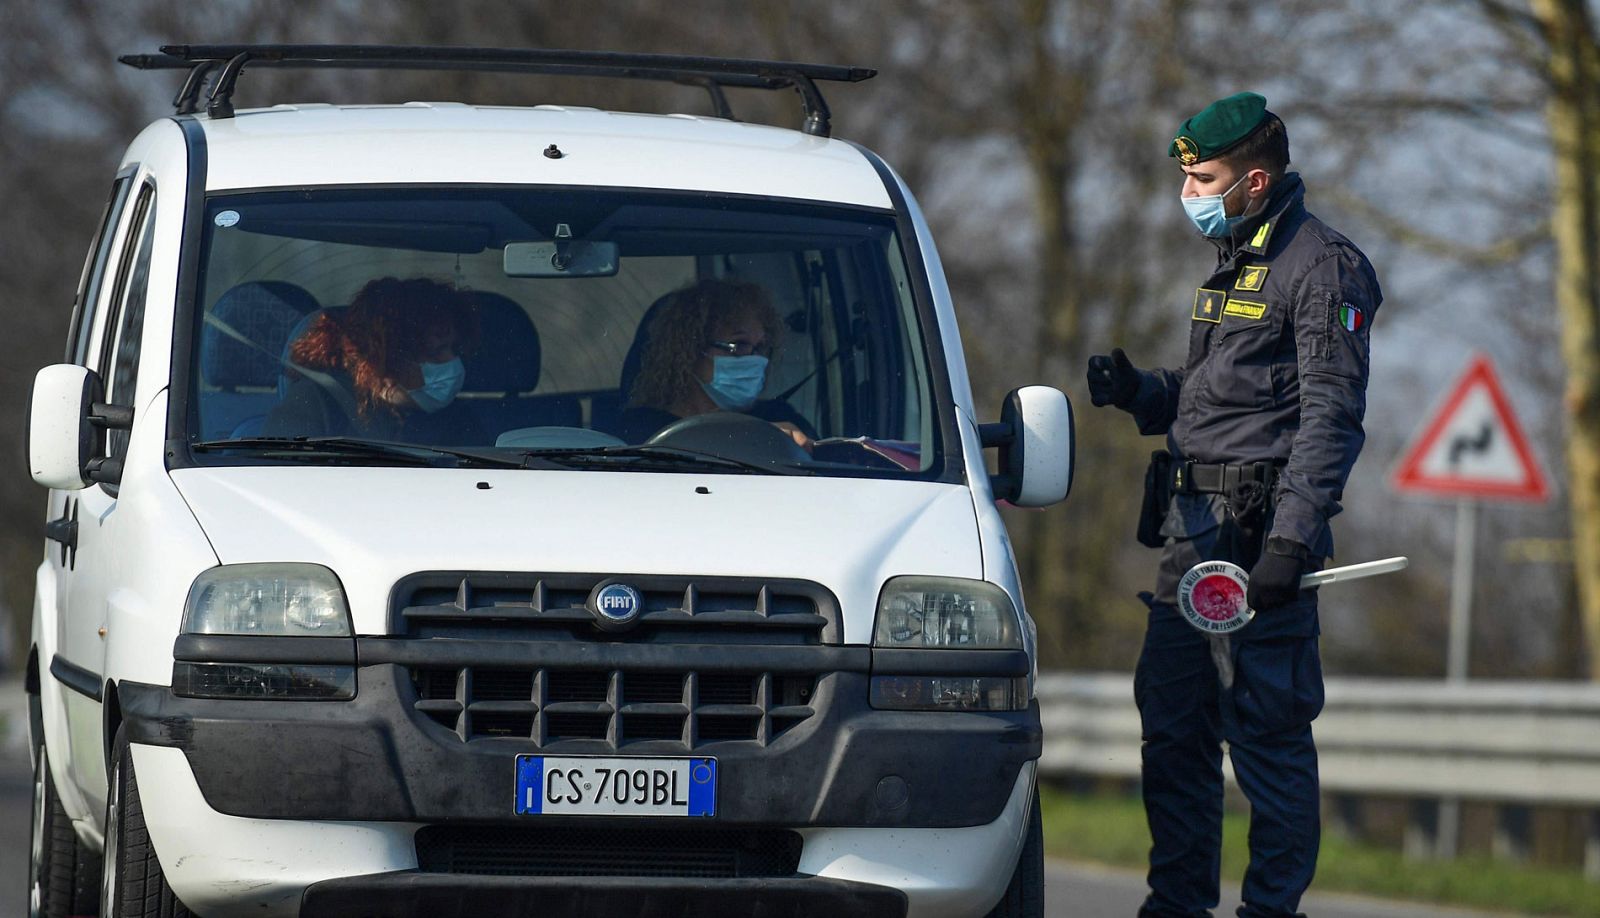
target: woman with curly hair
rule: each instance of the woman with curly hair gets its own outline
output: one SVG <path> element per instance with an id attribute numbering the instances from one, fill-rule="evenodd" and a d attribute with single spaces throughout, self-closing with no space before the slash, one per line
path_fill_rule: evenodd
<path id="1" fill-rule="evenodd" d="M 651 321 L 640 370 L 629 394 L 629 409 L 623 413 L 619 437 L 637 443 L 678 419 L 720 410 L 744 412 L 773 423 L 808 450 L 813 436 L 804 419 L 783 401 L 757 401 L 766 383 L 767 368 L 780 331 L 779 317 L 764 289 L 755 283 L 731 279 L 705 279 L 676 292 Z"/>
<path id="2" fill-rule="evenodd" d="M 345 310 L 321 313 L 290 346 L 288 375 L 293 379 L 283 400 L 268 416 L 262 433 L 271 436 L 355 435 L 377 439 L 399 439 L 411 418 L 440 411 L 454 399 L 465 377 L 460 353 L 471 348 L 476 338 L 475 312 L 470 302 L 450 285 L 422 278 L 404 280 L 388 277 L 367 282 Z"/>

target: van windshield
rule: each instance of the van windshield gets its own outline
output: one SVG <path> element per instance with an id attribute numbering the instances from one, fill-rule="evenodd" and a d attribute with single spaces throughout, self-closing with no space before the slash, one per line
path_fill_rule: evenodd
<path id="1" fill-rule="evenodd" d="M 755 199 L 633 191 L 478 188 L 381 188 L 233 194 L 208 199 L 188 438 L 199 462 L 486 464 L 543 468 L 920 477 L 942 467 L 933 379 L 896 222 L 883 212 Z"/>

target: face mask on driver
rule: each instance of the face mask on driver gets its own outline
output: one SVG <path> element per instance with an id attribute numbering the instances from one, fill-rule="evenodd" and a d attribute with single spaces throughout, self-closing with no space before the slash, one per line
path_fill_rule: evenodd
<path id="1" fill-rule="evenodd" d="M 746 410 L 754 404 L 764 387 L 768 357 L 752 354 L 745 356 L 718 356 L 713 358 L 713 376 L 709 383 L 701 382 L 701 387 L 721 410 L 740 411 Z"/>
<path id="2" fill-rule="evenodd" d="M 1248 176 L 1247 172 L 1222 194 L 1179 198 L 1188 217 L 1202 234 L 1210 238 L 1221 238 L 1229 235 L 1234 227 L 1248 218 L 1249 203 L 1239 216 L 1227 217 L 1224 198 L 1240 185 Z"/>
<path id="3" fill-rule="evenodd" d="M 446 362 L 436 363 L 424 363 L 420 365 L 424 383 L 421 388 L 408 391 L 408 395 L 422 411 L 432 413 L 440 410 L 452 402 L 463 386 L 465 374 L 464 365 L 459 357 Z"/>

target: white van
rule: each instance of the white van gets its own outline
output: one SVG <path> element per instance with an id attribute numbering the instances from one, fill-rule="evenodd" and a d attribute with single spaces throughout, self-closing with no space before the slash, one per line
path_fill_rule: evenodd
<path id="1" fill-rule="evenodd" d="M 310 46 L 186 46 L 123 59 L 139 67 L 190 70 L 176 116 L 151 124 L 126 151 L 83 272 L 64 362 L 39 371 L 32 394 L 28 450 L 34 479 L 51 489 L 28 661 L 36 787 L 31 915 L 635 915 L 1022 916 L 1042 913 L 1034 632 L 996 501 L 1039 507 L 1065 498 L 1071 477 L 1071 410 L 1062 392 L 1036 385 L 1012 392 L 997 423 L 978 422 L 948 289 L 926 223 L 902 181 L 871 151 L 832 138 L 816 80 L 866 78 L 872 71 L 768 62 L 564 52 Z M 282 105 L 234 113 L 230 95 L 242 69 L 297 66 L 446 68 L 683 79 L 708 87 L 724 118 L 637 114 L 557 107 Z M 804 131 L 732 121 L 723 86 L 800 89 Z"/>

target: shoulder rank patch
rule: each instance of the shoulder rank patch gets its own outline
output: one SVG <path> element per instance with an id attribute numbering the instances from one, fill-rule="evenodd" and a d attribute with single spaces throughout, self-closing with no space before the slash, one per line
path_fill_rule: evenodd
<path id="1" fill-rule="evenodd" d="M 1239 317 L 1252 320 L 1258 320 L 1264 317 L 1268 307 L 1263 303 L 1234 299 L 1228 299 L 1224 311 L 1226 315 Z"/>
<path id="2" fill-rule="evenodd" d="M 1203 288 L 1197 288 L 1192 317 L 1196 321 L 1203 321 L 1221 324 L 1222 319 L 1222 313 L 1227 296 L 1226 291 Z"/>
<path id="3" fill-rule="evenodd" d="M 1262 290 L 1269 267 L 1264 265 L 1254 265 L 1242 267 L 1238 273 L 1234 289 L 1239 291 L 1258 292 Z"/>

